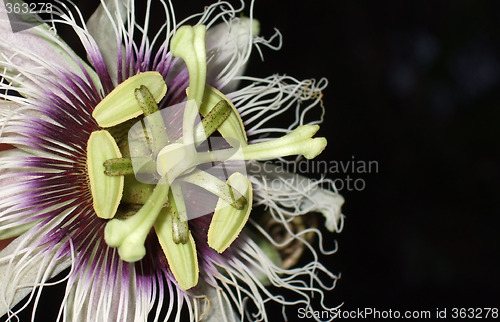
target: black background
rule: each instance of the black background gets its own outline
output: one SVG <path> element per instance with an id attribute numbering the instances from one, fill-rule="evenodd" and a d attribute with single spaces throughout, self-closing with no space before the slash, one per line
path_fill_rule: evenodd
<path id="1" fill-rule="evenodd" d="M 328 258 L 328 267 L 343 274 L 330 298 L 348 309 L 371 307 L 381 310 L 434 310 L 438 308 L 499 306 L 499 290 L 500 283 L 498 258 L 500 251 L 498 233 L 499 216 L 498 185 L 499 181 L 500 61 L 500 2 L 489 1 L 310 1 L 290 4 L 285 1 L 257 2 L 255 16 L 261 20 L 264 34 L 276 26 L 282 33 L 284 40 L 282 51 L 266 53 L 264 63 L 258 69 L 258 73 L 285 73 L 301 78 L 327 77 L 330 85 L 325 92 L 326 117 L 322 132 L 329 140 L 328 148 L 320 158 L 326 160 L 376 160 L 379 165 L 378 173 L 350 175 L 365 180 L 366 188 L 362 191 L 341 191 L 346 200 L 343 211 L 346 216 L 344 232 L 335 237 L 339 243 L 339 253 Z M 330 174 L 331 179 L 347 178 L 347 174 Z"/>
<path id="2" fill-rule="evenodd" d="M 344 303 L 344 310 L 371 307 L 381 310 L 431 310 L 447 307 L 499 307 L 499 204 L 497 185 L 500 181 L 499 139 L 500 105 L 500 1 L 324 1 L 314 0 L 297 2 L 275 1 L 256 1 L 254 15 L 261 23 L 262 35 L 271 36 L 275 27 L 284 35 L 282 51 L 264 50 L 264 62 L 255 54 L 246 74 L 261 77 L 277 73 L 290 75 L 299 79 L 327 77 L 330 83 L 323 97 L 327 112 L 324 125 L 319 134 L 328 137 L 328 149 L 318 158 L 328 161 L 378 161 L 378 173 L 328 173 L 331 179 L 362 178 L 366 184 L 364 191 L 340 191 L 346 200 L 343 211 L 346 216 L 344 231 L 338 235 L 328 235 L 327 243 L 339 242 L 339 253 L 324 259 L 331 271 L 343 274 L 335 289 L 328 293 L 327 303 L 333 306 Z M 179 18 L 199 11 L 208 1 L 173 1 Z M 46 299 L 42 296 L 39 312 L 57 303 L 54 298 Z M 296 316 L 297 308 L 290 308 L 289 321 L 299 320 Z M 86 3 L 83 12 L 92 13 L 93 3 Z M 278 308 L 276 320 L 282 319 Z"/>

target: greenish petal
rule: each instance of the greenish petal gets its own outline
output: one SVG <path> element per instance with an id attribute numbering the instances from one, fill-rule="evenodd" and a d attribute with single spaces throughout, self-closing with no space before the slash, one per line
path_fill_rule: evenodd
<path id="1" fill-rule="evenodd" d="M 101 90 L 99 78 L 93 69 L 81 59 L 74 52 L 54 31 L 49 25 L 43 24 L 18 32 L 13 33 L 6 12 L 5 1 L 0 1 L 0 35 L 2 35 L 2 39 L 0 43 L 0 52 L 7 57 L 11 58 L 14 65 L 28 71 L 38 71 L 43 66 L 48 63 L 68 72 L 72 72 L 85 79 L 82 67 L 87 72 L 99 91 Z M 12 80 L 14 84 L 23 87 L 41 86 L 36 80 L 28 77 L 24 74 L 20 74 L 8 66 L 4 73 L 10 76 L 16 76 Z M 23 4 L 21 0 L 10 0 L 12 4 L 18 3 Z M 3 70 L 4 59 L 0 57 L 0 66 Z M 52 91 L 57 92 L 57 88 L 54 86 Z M 52 85 L 45 83 L 45 86 L 52 86 Z M 32 55 L 27 57 L 23 54 Z"/>
<path id="2" fill-rule="evenodd" d="M 274 198 L 277 206 L 292 209 L 296 209 L 302 214 L 313 212 L 321 213 L 325 219 L 325 227 L 332 232 L 340 232 L 342 228 L 343 222 L 342 206 L 344 203 L 344 198 L 339 194 L 327 188 L 325 189 L 321 183 L 303 176 L 285 171 L 283 167 L 270 163 L 265 164 L 257 162 L 247 162 L 247 169 L 248 173 L 252 174 L 253 179 L 259 182 L 259 185 L 267 187 L 267 198 Z"/>
<path id="3" fill-rule="evenodd" d="M 222 89 L 223 92 L 230 93 L 236 90 L 240 82 L 240 78 L 244 73 L 247 66 L 254 42 L 253 38 L 259 35 L 260 31 L 260 23 L 255 19 L 251 19 L 247 17 L 240 17 L 229 22 L 223 22 L 213 26 L 208 29 L 206 38 L 209 67 L 208 79 L 214 79 L 225 82 L 227 78 L 229 81 Z"/>
<path id="4" fill-rule="evenodd" d="M 14 226 L 10 228 L 5 228 L 0 231 L 0 240 L 3 240 L 8 239 L 13 237 L 17 237 L 21 235 L 29 230 L 41 222 L 41 220 L 35 220 L 37 221 L 33 221 L 26 223 Z"/>
<path id="5" fill-rule="evenodd" d="M 86 23 L 88 30 L 96 42 L 103 57 L 111 78 L 114 84 L 117 85 L 118 50 L 123 50 L 118 48 L 118 37 L 115 32 L 115 30 L 112 26 L 116 26 L 125 22 L 127 17 L 127 0 L 104 0 L 104 5 L 102 2 Z M 104 7 L 106 7 L 112 18 L 110 18 Z"/>
<path id="6" fill-rule="evenodd" d="M 20 236 L 14 240 L 6 247 L 0 251 L 0 294 L 2 294 L 2 300 L 0 300 L 0 316 L 6 314 L 9 309 L 12 310 L 16 304 L 23 300 L 33 289 L 30 285 L 39 285 L 41 277 L 45 274 L 47 280 L 56 276 L 65 269 L 72 265 L 70 256 L 59 257 L 52 260 L 48 260 L 49 256 L 56 257 L 51 253 L 47 253 L 29 254 L 32 244 L 29 239 L 27 244 L 25 239 L 32 237 Z M 27 253 L 32 256 L 27 258 Z M 20 271 L 19 267 L 24 267 Z"/>

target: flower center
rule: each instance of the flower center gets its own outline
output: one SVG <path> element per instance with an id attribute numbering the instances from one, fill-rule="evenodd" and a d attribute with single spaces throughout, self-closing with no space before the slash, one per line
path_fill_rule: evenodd
<path id="1" fill-rule="evenodd" d="M 168 126 L 172 126 L 163 112 L 169 108 L 160 111 L 157 104 L 166 94 L 167 88 L 162 76 L 156 72 L 146 72 L 133 76 L 119 85 L 97 105 L 92 115 L 103 129 L 91 134 L 87 147 L 87 166 L 95 213 L 101 218 L 108 220 L 105 230 L 105 241 L 111 247 L 117 247 L 122 261 L 133 262 L 141 260 L 146 254 L 145 241 L 149 233 L 154 229 L 174 276 L 182 288 L 189 289 L 197 284 L 199 272 L 196 246 L 187 221 L 205 214 L 214 213 L 207 235 L 208 246 L 221 253 L 226 250 L 238 236 L 247 221 L 252 208 L 252 187 L 246 175 L 245 160 L 259 160 L 299 154 L 311 159 L 321 152 L 327 144 L 325 138 L 312 138 L 319 126 L 300 126 L 292 132 L 280 138 L 254 144 L 248 144 L 242 120 L 236 108 L 225 95 L 206 84 L 206 68 L 205 25 L 179 27 L 171 42 L 171 52 L 185 62 L 189 75 L 189 85 L 186 102 L 182 106 L 182 135 L 178 137 L 171 136 Z M 185 182 L 218 197 L 217 205 L 208 212 L 195 214 L 186 205 L 185 198 L 193 195 L 186 193 Z M 208 141 L 212 142 L 209 149 L 200 149 L 201 144 Z M 235 169 L 229 174 L 225 163 L 231 163 Z M 210 138 L 217 130 L 223 138 Z M 199 113 L 204 117 L 198 123 Z"/>

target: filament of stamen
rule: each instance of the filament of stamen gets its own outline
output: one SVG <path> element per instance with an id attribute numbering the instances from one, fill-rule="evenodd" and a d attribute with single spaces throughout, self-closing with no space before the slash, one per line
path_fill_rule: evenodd
<path id="1" fill-rule="evenodd" d="M 233 207 L 239 210 L 243 209 L 247 201 L 243 194 L 237 190 L 231 187 L 228 183 L 224 182 L 218 178 L 204 171 L 198 170 L 196 169 L 191 173 L 182 177 L 182 181 L 197 185 L 198 186 L 218 196 L 219 198 L 224 200 Z"/>
<path id="2" fill-rule="evenodd" d="M 237 140 L 239 146 L 245 146 L 247 142 L 246 132 L 241 118 L 237 109 L 225 95 L 216 89 L 206 84 L 202 104 L 200 107 L 200 113 L 205 117 L 208 113 L 210 108 L 215 105 L 222 100 L 228 104 L 232 111 L 225 122 L 220 125 L 217 129 L 224 138 L 231 138 Z"/>

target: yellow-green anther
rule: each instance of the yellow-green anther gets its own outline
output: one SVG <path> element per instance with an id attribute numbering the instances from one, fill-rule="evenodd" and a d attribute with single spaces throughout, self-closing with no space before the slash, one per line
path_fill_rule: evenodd
<path id="1" fill-rule="evenodd" d="M 220 100 L 204 117 L 199 124 L 195 127 L 194 132 L 194 136 L 196 145 L 198 145 L 212 135 L 224 122 L 231 114 L 232 109 L 229 104 L 226 100 Z"/>
<path id="2" fill-rule="evenodd" d="M 96 131 L 91 134 L 87 143 L 87 168 L 94 209 L 98 217 L 106 219 L 113 218 L 118 208 L 123 192 L 124 184 L 124 180 L 123 176 L 109 176 L 105 174 L 105 169 L 104 164 L 106 160 L 123 157 L 115 141 L 108 131 L 102 130 Z"/>
<path id="3" fill-rule="evenodd" d="M 161 74 L 157 72 L 144 72 L 131 77 L 120 84 L 99 103 L 95 108 L 92 115 L 97 122 L 101 127 L 109 127 L 117 125 L 140 115 L 143 113 L 135 97 L 135 89 L 143 85 L 147 87 L 152 94 L 157 103 L 166 95 L 167 87 Z"/>
<path id="4" fill-rule="evenodd" d="M 166 257 L 170 268 L 181 289 L 187 290 L 197 285 L 199 276 L 199 270 L 197 253 L 194 240 L 190 232 L 188 230 L 188 241 L 185 243 L 175 243 L 173 239 L 172 230 L 172 221 L 171 217 L 176 210 L 170 202 L 169 205 L 161 210 L 160 214 L 155 222 L 154 226 L 158 239 Z"/>
<path id="5" fill-rule="evenodd" d="M 206 26 L 202 25 L 193 26 L 183 26 L 179 28 L 171 39 L 170 50 L 174 56 L 182 58 L 187 66 L 189 74 L 189 83 L 188 100 L 195 100 L 196 104 L 199 108 L 201 104 L 205 87 L 207 62 L 206 59 L 206 48 L 205 44 Z"/>
<path id="6" fill-rule="evenodd" d="M 231 108 L 232 112 L 229 116 L 217 129 L 221 134 L 225 138 L 232 138 L 237 140 L 241 146 L 245 146 L 248 142 L 245 129 L 242 120 L 238 111 L 232 103 L 224 94 L 212 87 L 208 85 L 206 85 L 203 98 L 203 101 L 200 108 L 200 114 L 205 117 L 209 112 L 212 107 L 216 105 L 219 101 L 223 100 L 227 102 Z"/>
<path id="7" fill-rule="evenodd" d="M 132 165 L 132 162 L 130 158 L 113 158 L 115 159 L 110 159 L 105 161 L 103 164 L 105 168 L 105 169 L 104 173 L 109 176 L 122 176 L 134 173 Z"/>
<path id="8" fill-rule="evenodd" d="M 244 208 L 247 203 L 245 196 L 236 189 L 227 183 L 221 180 L 215 176 L 199 169 L 195 169 L 193 172 L 182 177 L 181 180 L 198 186 L 217 196 L 236 209 L 240 210 Z"/>
<path id="9" fill-rule="evenodd" d="M 245 160 L 259 160 L 275 158 L 293 155 L 302 155 L 308 159 L 312 159 L 321 153 L 327 145 L 326 139 L 322 137 L 318 138 L 311 138 L 319 129 L 319 125 L 303 125 L 298 127 L 290 133 L 280 138 L 253 144 L 243 147 L 242 150 Z"/>
<path id="10" fill-rule="evenodd" d="M 107 223 L 105 229 L 105 241 L 111 247 L 118 247 L 118 252 L 121 259 L 127 262 L 135 262 L 141 260 L 144 256 L 146 252 L 144 245 L 147 236 L 154 224 L 160 212 L 167 202 L 170 187 L 167 182 L 166 184 L 161 184 L 156 186 L 153 192 L 149 197 L 146 202 L 136 214 L 124 220 L 114 219 Z"/>
<path id="11" fill-rule="evenodd" d="M 143 124 L 146 126 L 145 133 L 148 138 L 151 145 L 152 151 L 155 156 L 159 153 L 162 148 L 166 146 L 169 142 L 165 126 L 162 115 L 159 111 L 159 109 L 153 95 L 146 86 L 143 85 L 136 89 L 135 90 L 135 96 L 138 103 L 145 116 Z"/>
<path id="12" fill-rule="evenodd" d="M 177 210 L 172 212 L 172 234 L 174 243 L 178 244 L 180 243 L 184 244 L 187 243 L 189 234 L 187 213 L 185 204 L 182 192 L 182 188 L 175 182 L 171 187 L 171 192 L 169 198 L 169 203 L 173 208 L 171 209 Z"/>
<path id="13" fill-rule="evenodd" d="M 238 236 L 248 220 L 248 218 L 252 208 L 252 187 L 250 181 L 243 175 L 239 173 L 235 173 L 230 176 L 227 182 L 234 190 L 243 191 L 247 202 L 243 209 L 239 210 L 233 207 L 224 200 L 219 198 L 208 232 L 208 245 L 215 250 L 220 253 L 224 252 L 233 242 Z"/>

